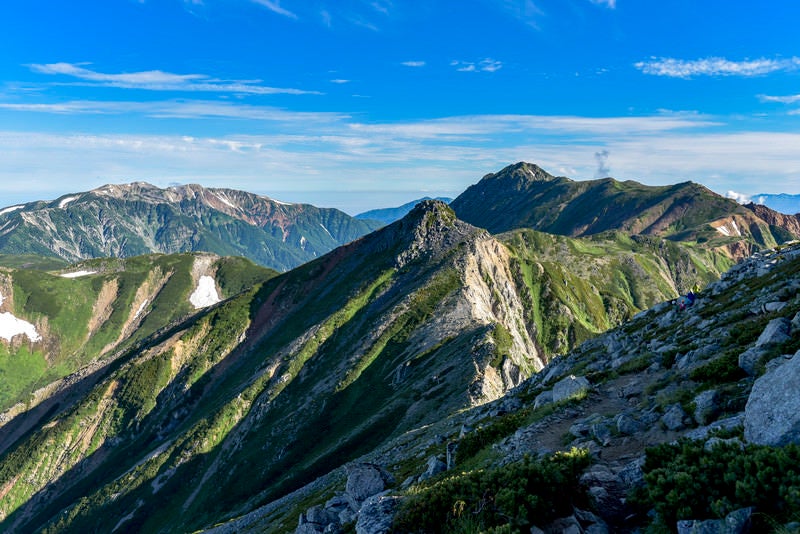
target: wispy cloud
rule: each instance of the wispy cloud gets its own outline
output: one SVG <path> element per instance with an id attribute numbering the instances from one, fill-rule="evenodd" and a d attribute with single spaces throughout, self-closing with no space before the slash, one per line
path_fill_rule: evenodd
<path id="1" fill-rule="evenodd" d="M 89 101 L 83 100 L 54 103 L 16 103 L 0 102 L 0 110 L 68 115 L 112 115 L 135 114 L 158 119 L 202 119 L 206 118 L 221 119 L 266 121 L 288 123 L 319 124 L 345 120 L 351 118 L 348 114 L 329 112 L 294 112 L 266 106 L 254 106 L 238 103 L 190 100 L 174 100 L 143 102 L 125 101 Z"/>
<path id="2" fill-rule="evenodd" d="M 320 92 L 290 88 L 279 88 L 260 85 L 261 80 L 219 80 L 203 74 L 178 74 L 156 70 L 112 74 L 99 72 L 86 68 L 88 63 L 72 63 L 61 62 L 46 64 L 34 64 L 28 65 L 32 71 L 43 74 L 68 76 L 80 80 L 85 84 L 119 88 L 161 91 L 216 92 L 261 95 L 276 94 L 292 94 L 296 95 L 321 94 Z"/>
<path id="3" fill-rule="evenodd" d="M 530 26 L 535 29 L 539 30 L 539 20 L 545 16 L 544 11 L 538 7 L 536 3 L 532 0 L 500 0 L 499 4 L 503 7 L 503 9 L 513 17 Z"/>
<path id="4" fill-rule="evenodd" d="M 589 0 L 594 4 L 603 5 L 611 9 L 615 9 L 616 7 L 616 0 Z"/>
<path id="5" fill-rule="evenodd" d="M 687 79 L 698 76 L 739 76 L 746 77 L 763 75 L 779 71 L 792 71 L 800 69 L 800 58 L 796 57 L 785 59 L 772 59 L 762 58 L 751 60 L 734 61 L 718 57 L 711 57 L 695 60 L 686 60 L 670 58 L 652 58 L 647 61 L 636 62 L 634 66 L 646 74 Z"/>
<path id="6" fill-rule="evenodd" d="M 424 61 L 405 61 L 401 63 L 402 65 L 408 67 L 417 68 L 426 66 L 426 62 Z"/>
<path id="7" fill-rule="evenodd" d="M 759 95 L 758 98 L 763 102 L 774 102 L 787 104 L 791 104 L 795 103 L 800 102 L 800 94 L 795 95 L 776 96 L 764 95 Z"/>
<path id="8" fill-rule="evenodd" d="M 345 79 L 332 79 L 331 78 L 330 83 L 337 84 L 347 84 L 351 82 L 351 80 Z"/>
<path id="9" fill-rule="evenodd" d="M 613 177 L 661 185 L 691 179 L 719 191 L 763 191 L 766 182 L 791 190 L 800 186 L 798 178 L 800 134 L 751 131 L 720 134 L 716 119 L 694 114 L 665 114 L 653 116 L 596 118 L 573 116 L 500 115 L 455 116 L 434 120 L 374 123 L 361 122 L 358 116 L 314 114 L 305 116 L 277 110 L 221 105 L 209 102 L 193 110 L 194 103 L 169 101 L 146 111 L 154 116 L 172 113 L 177 117 L 219 116 L 285 119 L 283 124 L 273 123 L 258 134 L 218 136 L 128 135 L 0 131 L 0 152 L 5 155 L 0 171 L 0 198 L 8 198 L 4 192 L 21 180 L 62 193 L 86 190 L 87 177 L 101 183 L 142 179 L 166 184 L 173 181 L 232 186 L 268 194 L 291 189 L 299 201 L 313 201 L 301 191 L 341 191 L 341 199 L 366 190 L 437 188 L 458 193 L 485 174 L 517 160 L 531 161 L 578 180 L 611 173 L 610 157 L 613 153 Z M 97 102 L 95 112 L 113 110 L 113 106 Z M 76 105 L 64 105 L 58 112 L 75 112 Z M 59 176 L 58 186 L 53 184 L 52 176 Z M 385 181 L 387 174 L 394 177 L 390 184 Z M 89 112 L 90 104 L 84 103 L 84 112 Z M 332 183 L 330 176 L 343 177 Z"/>
<path id="10" fill-rule="evenodd" d="M 260 5 L 277 14 L 285 16 L 294 19 L 298 19 L 298 16 L 293 12 L 281 7 L 279 0 L 250 0 L 253 2 Z"/>
<path id="11" fill-rule="evenodd" d="M 457 71 L 464 72 L 496 72 L 502 68 L 502 62 L 490 58 L 486 58 L 478 62 L 474 62 L 455 60 L 451 61 L 450 65 L 456 68 Z"/>

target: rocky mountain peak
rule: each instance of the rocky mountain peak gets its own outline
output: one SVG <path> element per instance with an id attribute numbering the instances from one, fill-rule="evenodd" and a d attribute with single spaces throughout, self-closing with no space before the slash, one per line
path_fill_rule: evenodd
<path id="1" fill-rule="evenodd" d="M 485 234 L 485 232 L 457 219 L 453 210 L 444 202 L 436 200 L 426 200 L 418 204 L 401 220 L 387 227 L 387 231 L 391 233 L 391 238 L 402 244 L 404 250 L 397 256 L 397 264 L 401 267 L 410 262 L 422 257 L 430 257 L 439 255 L 449 250 L 458 243 L 463 241 L 471 235 Z"/>
<path id="2" fill-rule="evenodd" d="M 501 181 L 517 185 L 518 190 L 527 187 L 536 182 L 550 182 L 557 179 L 552 175 L 537 165 L 525 162 L 520 162 L 508 166 L 496 173 L 491 173 L 485 176 L 482 180 Z"/>

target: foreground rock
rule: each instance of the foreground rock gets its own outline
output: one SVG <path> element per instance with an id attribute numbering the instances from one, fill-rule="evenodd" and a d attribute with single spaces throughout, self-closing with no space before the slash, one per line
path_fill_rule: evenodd
<path id="1" fill-rule="evenodd" d="M 754 444 L 778 446 L 794 443 L 800 443 L 800 392 L 800 350 L 793 357 L 784 363 L 773 368 L 755 382 L 745 409 L 744 434 L 746 440 Z"/>

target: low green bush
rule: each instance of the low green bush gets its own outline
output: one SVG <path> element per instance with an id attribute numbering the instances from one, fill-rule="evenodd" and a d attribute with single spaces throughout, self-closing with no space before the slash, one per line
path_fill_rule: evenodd
<path id="1" fill-rule="evenodd" d="M 734 350 L 729 350 L 721 356 L 693 370 L 690 375 L 690 379 L 700 382 L 711 384 L 722 384 L 730 382 L 735 382 L 747 376 L 743 369 L 738 366 L 738 355 L 740 350 Z"/>
<path id="2" fill-rule="evenodd" d="M 644 468 L 646 485 L 632 496 L 631 501 L 643 511 L 655 509 L 658 518 L 652 528 L 655 532 L 665 527 L 674 528 L 678 520 L 720 518 L 739 508 L 754 506 L 757 513 L 753 521 L 764 524 L 754 525 L 754 531 L 765 531 L 767 524 L 783 521 L 800 513 L 800 446 L 773 447 L 750 445 L 743 449 L 740 443 L 721 443 L 706 452 L 703 442 L 686 441 L 648 448 Z"/>
<path id="3" fill-rule="evenodd" d="M 541 525 L 572 512 L 572 504 L 583 503 L 584 495 L 579 486 L 579 476 L 592 461 L 587 450 L 573 449 L 569 452 L 557 453 L 541 460 L 527 459 L 498 468 L 457 474 L 436 482 L 417 491 L 405 499 L 395 519 L 392 532 L 430 534 L 464 532 L 508 532 L 521 530 L 528 531 L 533 524 Z"/>

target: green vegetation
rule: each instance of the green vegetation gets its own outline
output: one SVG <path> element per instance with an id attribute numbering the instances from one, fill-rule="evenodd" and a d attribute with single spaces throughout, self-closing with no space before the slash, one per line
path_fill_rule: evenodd
<path id="1" fill-rule="evenodd" d="M 690 374 L 690 378 L 695 381 L 713 385 L 728 383 L 737 381 L 747 376 L 745 372 L 738 366 L 738 356 L 742 349 L 739 347 L 733 347 L 725 352 L 720 356 L 694 369 Z"/>
<path id="2" fill-rule="evenodd" d="M 697 519 L 720 518 L 737 509 L 749 506 L 756 507 L 754 531 L 766 531 L 767 518 L 783 523 L 800 514 L 800 446 L 773 447 L 749 445 L 745 447 L 739 442 L 715 444 L 710 451 L 705 451 L 703 442 L 686 440 L 675 444 L 666 444 L 647 449 L 646 463 L 644 467 L 646 486 L 634 495 L 634 500 L 643 511 L 654 508 L 659 515 L 654 530 L 673 525 L 680 519 Z"/>
<path id="3" fill-rule="evenodd" d="M 590 456 L 586 450 L 573 449 L 569 452 L 556 454 L 541 460 L 527 459 L 499 468 L 451 475 L 431 483 L 412 489 L 396 518 L 393 528 L 394 532 L 429 533 L 481 532 L 500 527 L 510 528 L 514 531 L 527 531 L 532 526 L 545 524 L 551 520 L 572 513 L 572 506 L 585 500 L 578 483 L 579 476 L 590 463 Z"/>

